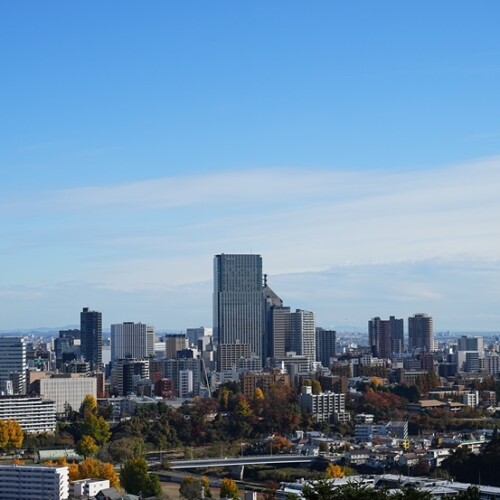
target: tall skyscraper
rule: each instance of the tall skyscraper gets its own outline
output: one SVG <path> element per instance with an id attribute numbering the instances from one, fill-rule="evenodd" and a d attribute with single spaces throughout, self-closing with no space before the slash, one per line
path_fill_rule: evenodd
<path id="1" fill-rule="evenodd" d="M 291 332 L 288 345 L 286 350 L 294 352 L 298 355 L 306 356 L 311 364 L 316 361 L 316 338 L 315 317 L 313 312 L 297 309 L 296 311 L 291 313 Z"/>
<path id="2" fill-rule="evenodd" d="M 269 356 L 275 358 L 281 358 L 285 356 L 287 351 L 287 347 L 289 347 L 289 340 L 292 328 L 291 325 L 291 312 L 290 307 L 278 306 L 273 306 L 270 311 L 269 345 L 270 343 Z"/>
<path id="3" fill-rule="evenodd" d="M 6 395 L 19 394 L 26 394 L 26 372 L 27 368 L 26 347 L 26 342 L 24 338 L 18 337 L 5 336 L 0 338 L 0 392 Z"/>
<path id="4" fill-rule="evenodd" d="M 262 259 L 260 255 L 228 254 L 221 254 L 214 257 L 213 330 L 215 341 L 220 344 L 249 344 L 253 353 L 262 358 L 265 354 L 265 305 L 263 289 Z"/>
<path id="5" fill-rule="evenodd" d="M 90 363 L 93 370 L 100 370 L 102 365 L 102 312 L 90 311 L 88 307 L 84 307 L 80 315 L 81 353 L 84 359 Z"/>
<path id="6" fill-rule="evenodd" d="M 154 327 L 141 323 L 126 322 L 121 324 L 115 324 L 111 325 L 111 360 L 114 365 L 118 359 L 131 358 L 143 359 L 154 355 Z"/>
<path id="7" fill-rule="evenodd" d="M 321 362 L 323 366 L 328 367 L 330 366 L 330 358 L 335 357 L 336 353 L 336 330 L 327 330 L 317 326 L 316 331 L 316 359 Z"/>
<path id="8" fill-rule="evenodd" d="M 417 349 L 424 351 L 432 351 L 434 347 L 433 325 L 433 321 L 432 317 L 421 313 L 408 318 L 409 346 L 410 351 Z"/>
<path id="9" fill-rule="evenodd" d="M 393 316 L 390 316 L 389 320 L 383 320 L 379 317 L 375 317 L 369 321 L 368 327 L 369 337 L 369 344 L 372 350 L 372 354 L 380 358 L 391 359 L 393 354 L 400 354 L 403 350 L 403 319 L 397 319 Z"/>

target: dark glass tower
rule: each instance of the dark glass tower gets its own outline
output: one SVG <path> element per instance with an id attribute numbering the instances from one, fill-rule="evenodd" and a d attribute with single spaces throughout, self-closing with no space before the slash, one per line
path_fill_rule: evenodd
<path id="1" fill-rule="evenodd" d="M 230 254 L 215 255 L 214 262 L 213 324 L 213 334 L 218 344 L 249 344 L 252 352 L 263 359 L 265 347 L 264 341 L 265 329 L 265 301 L 263 289 L 262 259 L 260 255 Z"/>
<path id="2" fill-rule="evenodd" d="M 372 354 L 380 358 L 391 359 L 393 354 L 400 355 L 403 350 L 403 319 L 398 319 L 391 315 L 389 320 L 382 320 L 379 316 L 369 320 L 368 328 L 369 336 L 369 344 L 372 350 Z"/>
<path id="3" fill-rule="evenodd" d="M 316 331 L 316 359 L 321 362 L 324 367 L 330 367 L 330 359 L 336 356 L 336 330 L 327 330 L 317 326 Z"/>
<path id="4" fill-rule="evenodd" d="M 95 311 L 89 311 L 89 308 L 84 307 L 80 315 L 81 353 L 84 359 L 90 363 L 92 370 L 100 371 L 102 364 L 102 313 Z"/>

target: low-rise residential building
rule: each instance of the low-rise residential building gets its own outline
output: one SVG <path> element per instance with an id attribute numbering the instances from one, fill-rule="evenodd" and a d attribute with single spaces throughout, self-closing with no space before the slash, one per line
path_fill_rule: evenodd
<path id="1" fill-rule="evenodd" d="M 303 386 L 299 401 L 300 406 L 304 407 L 312 414 L 313 418 L 316 422 L 348 422 L 350 418 L 350 414 L 345 411 L 345 394 L 341 394 L 330 392 L 322 392 L 318 394 L 312 394 L 312 386 Z"/>

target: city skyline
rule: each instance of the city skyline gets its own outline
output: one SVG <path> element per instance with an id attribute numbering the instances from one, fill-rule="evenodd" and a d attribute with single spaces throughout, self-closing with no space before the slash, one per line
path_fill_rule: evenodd
<path id="1" fill-rule="evenodd" d="M 7 70 L 0 84 L 2 103 L 0 138 L 0 331 L 78 324 L 78 310 L 87 305 L 103 313 L 104 325 L 136 320 L 173 330 L 212 324 L 212 256 L 223 253 L 263 255 L 271 287 L 292 307 L 313 311 L 318 325 L 327 329 L 350 325 L 365 328 L 369 317 L 408 317 L 421 311 L 433 317 L 435 330 L 492 331 L 500 330 L 500 196 L 500 57 L 497 22 L 500 4 L 487 0 L 478 8 L 465 1 L 421 2 L 417 5 L 389 2 L 334 3 L 321 0 L 310 6 L 297 1 L 239 4 L 222 1 L 216 5 L 151 2 L 146 6 L 125 2 L 102 5 L 66 4 L 49 0 L 42 6 L 35 1 L 0 6 L 0 54 Z"/>

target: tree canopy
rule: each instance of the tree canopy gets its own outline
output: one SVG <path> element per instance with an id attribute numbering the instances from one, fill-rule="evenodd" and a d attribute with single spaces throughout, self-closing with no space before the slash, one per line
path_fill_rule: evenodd
<path id="1" fill-rule="evenodd" d="M 120 472 L 120 481 L 122 486 L 128 493 L 137 494 L 142 493 L 142 495 L 146 497 L 150 496 L 161 497 L 162 489 L 157 475 L 148 473 L 146 460 L 142 458 L 133 458 L 128 460 L 124 463 Z"/>

